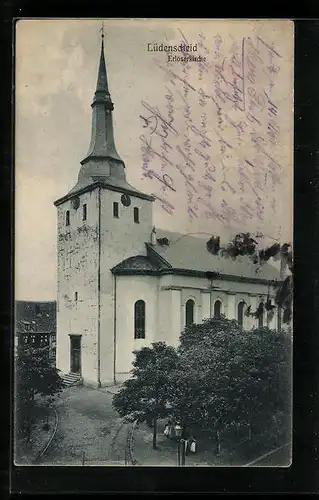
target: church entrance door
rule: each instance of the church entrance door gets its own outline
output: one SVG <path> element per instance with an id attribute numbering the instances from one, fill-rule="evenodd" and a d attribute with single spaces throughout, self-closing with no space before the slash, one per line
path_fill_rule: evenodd
<path id="1" fill-rule="evenodd" d="M 70 336 L 70 340 L 71 344 L 70 349 L 70 371 L 73 373 L 81 373 L 81 337 L 79 336 Z"/>

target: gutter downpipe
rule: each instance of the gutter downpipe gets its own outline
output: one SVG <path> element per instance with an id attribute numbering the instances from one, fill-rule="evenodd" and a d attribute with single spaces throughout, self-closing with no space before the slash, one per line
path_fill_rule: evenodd
<path id="1" fill-rule="evenodd" d="M 101 302 L 100 298 L 101 290 L 101 236 L 101 189 L 99 186 L 98 191 L 98 334 L 97 338 L 98 358 L 97 362 L 98 380 L 98 388 L 102 387 L 101 386 L 101 379 L 100 374 L 101 370 L 100 355 L 100 332 L 101 324 L 100 326 L 101 320 Z"/>
<path id="2" fill-rule="evenodd" d="M 113 288 L 114 294 L 114 298 L 113 302 L 114 306 L 114 310 L 113 315 L 114 313 L 114 318 L 113 325 L 114 323 L 113 342 L 113 378 L 114 386 L 116 383 L 116 334 L 116 274 L 113 274 L 114 278 L 114 284 Z"/>

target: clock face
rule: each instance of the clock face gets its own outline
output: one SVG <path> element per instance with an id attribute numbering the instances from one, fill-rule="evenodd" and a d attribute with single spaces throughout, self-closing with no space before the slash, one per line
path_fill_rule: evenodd
<path id="1" fill-rule="evenodd" d="M 79 205 L 80 205 L 80 201 L 78 197 L 76 197 L 72 199 L 72 206 L 75 210 L 78 209 Z"/>
<path id="2" fill-rule="evenodd" d="M 121 201 L 123 205 L 127 207 L 128 205 L 129 207 L 131 203 L 131 199 L 129 195 L 127 194 L 123 194 L 121 197 Z"/>

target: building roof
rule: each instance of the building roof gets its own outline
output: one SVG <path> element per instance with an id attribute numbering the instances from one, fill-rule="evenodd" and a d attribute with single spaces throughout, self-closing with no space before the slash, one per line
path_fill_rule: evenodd
<path id="1" fill-rule="evenodd" d="M 41 302 L 27 301 L 19 301 L 21 300 L 15 302 L 15 313 L 16 329 L 18 333 L 52 333 L 56 332 L 56 302 L 54 301 Z"/>
<path id="2" fill-rule="evenodd" d="M 280 279 L 280 273 L 276 268 L 268 263 L 266 263 L 261 266 L 254 265 L 252 261 L 249 257 L 241 256 L 235 259 L 214 255 L 207 250 L 206 242 L 210 237 L 203 238 L 195 237 L 191 235 L 172 232 L 164 230 L 156 230 L 156 245 L 150 245 L 153 250 L 173 268 L 180 269 L 201 271 L 205 272 L 209 271 L 223 275 L 238 276 L 248 278 L 257 278 L 269 280 Z M 169 242 L 165 245 L 165 237 Z"/>
<path id="3" fill-rule="evenodd" d="M 141 255 L 137 255 L 124 260 L 114 267 L 112 270 L 115 273 L 121 273 L 121 271 L 146 271 L 144 272 L 151 271 L 158 272 L 160 269 L 159 265 L 154 261 L 152 261 L 149 257 Z"/>
<path id="4" fill-rule="evenodd" d="M 175 274 L 211 278 L 209 273 L 213 273 L 212 277 L 216 278 L 215 273 L 223 279 L 252 282 L 268 282 L 274 280 L 280 280 L 280 273 L 275 267 L 267 263 L 260 266 L 254 265 L 249 257 L 238 257 L 234 260 L 230 258 L 214 255 L 207 250 L 206 245 L 207 238 L 200 238 L 187 234 L 185 235 L 178 233 L 162 230 L 156 230 L 156 244 L 146 243 L 147 251 L 147 256 L 134 256 L 123 261 L 112 269 L 113 274 L 132 275 L 150 275 Z"/>

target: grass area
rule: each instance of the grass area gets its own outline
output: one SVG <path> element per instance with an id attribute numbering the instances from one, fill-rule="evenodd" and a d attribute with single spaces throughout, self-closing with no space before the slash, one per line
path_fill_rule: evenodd
<path id="1" fill-rule="evenodd" d="M 55 415 L 51 407 L 40 406 L 34 409 L 33 419 L 34 419 L 29 441 L 26 436 L 22 436 L 17 433 L 15 437 L 14 458 L 15 465 L 30 465 L 34 463 L 41 452 L 46 445 L 52 434 L 55 424 Z"/>

